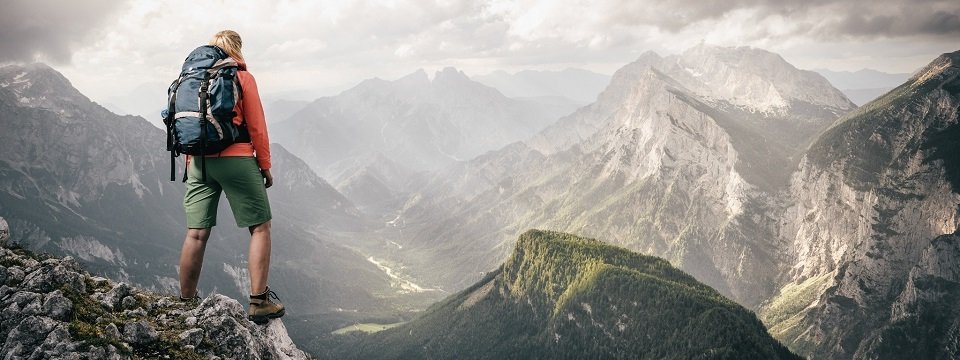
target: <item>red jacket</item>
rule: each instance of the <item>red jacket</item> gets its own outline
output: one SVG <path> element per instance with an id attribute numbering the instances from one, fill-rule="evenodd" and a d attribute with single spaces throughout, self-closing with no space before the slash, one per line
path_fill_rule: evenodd
<path id="1" fill-rule="evenodd" d="M 238 115 L 232 120 L 235 124 L 239 125 L 245 122 L 252 142 L 246 143 L 236 143 L 231 145 L 218 154 L 207 155 L 207 157 L 236 156 L 255 156 L 261 170 L 267 170 L 271 168 L 270 143 L 263 109 L 254 77 L 246 69 L 245 63 L 240 63 L 237 75 L 242 91 L 241 100 L 236 106 L 235 111 Z M 188 164 L 191 158 L 187 157 Z"/>

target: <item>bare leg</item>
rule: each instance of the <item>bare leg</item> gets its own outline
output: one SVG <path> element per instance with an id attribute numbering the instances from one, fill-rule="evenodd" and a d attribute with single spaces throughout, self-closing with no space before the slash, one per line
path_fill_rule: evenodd
<path id="1" fill-rule="evenodd" d="M 180 259 L 180 296 L 184 298 L 191 298 L 197 295 L 197 286 L 202 266 L 206 243 L 211 233 L 211 228 L 204 229 L 188 229 L 183 246 Z"/>
<path id="2" fill-rule="evenodd" d="M 259 294 L 265 291 L 267 285 L 270 261 L 271 247 L 271 221 L 268 221 L 261 224 L 249 227 L 251 237 L 248 262 L 251 285 L 251 294 Z"/>

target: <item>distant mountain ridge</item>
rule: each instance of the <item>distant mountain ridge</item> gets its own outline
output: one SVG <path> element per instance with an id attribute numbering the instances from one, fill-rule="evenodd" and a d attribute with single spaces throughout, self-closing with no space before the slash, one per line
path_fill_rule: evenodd
<path id="1" fill-rule="evenodd" d="M 751 313 L 658 258 L 644 256 L 594 240 L 556 232 L 532 230 L 520 235 L 510 259 L 475 285 L 433 306 L 418 318 L 404 325 L 362 338 L 358 344 L 348 343 L 337 357 L 388 359 L 426 358 L 440 359 L 495 358 L 552 359 L 561 358 L 623 358 L 650 357 L 666 359 L 687 359 L 697 357 L 755 359 L 798 359 L 769 335 L 758 319 Z"/>
<path id="2" fill-rule="evenodd" d="M 293 121 L 280 124 L 275 132 L 278 138 L 311 161 L 311 166 L 321 174 L 335 175 L 331 169 L 354 153 L 368 154 L 377 152 L 414 171 L 434 170 L 453 161 L 466 160 L 483 152 L 523 138 L 550 123 L 568 110 L 555 110 L 548 114 L 537 114 L 539 105 L 520 102 L 505 97 L 496 90 L 473 81 L 460 71 L 453 68 L 440 70 L 431 81 L 422 69 L 394 81 L 375 79 L 367 80 L 337 96 L 319 99 L 297 114 Z M 329 139 L 321 152 L 310 146 L 318 140 L 310 134 Z M 331 149 L 329 144 L 339 145 L 336 149 Z M 322 129 L 328 130 L 323 133 L 315 133 Z M 336 135 L 350 137 L 339 139 Z"/>
<path id="3" fill-rule="evenodd" d="M 570 68 L 558 71 L 547 71 L 525 70 L 511 74 L 501 70 L 486 74 L 471 77 L 477 81 L 496 88 L 509 97 L 530 97 L 559 96 L 586 104 L 595 101 L 597 96 L 606 87 L 610 80 L 610 76 L 582 69 Z"/>
<path id="4" fill-rule="evenodd" d="M 358 204 L 369 209 L 392 208 L 410 188 L 410 184 L 421 173 L 435 170 L 528 137 L 576 107 L 570 103 L 509 99 L 495 89 L 471 80 L 462 72 L 453 68 L 439 70 L 432 79 L 422 69 L 394 81 L 368 79 L 336 96 L 320 98 L 271 129 L 273 136 L 305 160 L 321 176 L 328 179 L 349 198 L 369 199 L 368 193 L 378 193 L 380 201 Z"/>

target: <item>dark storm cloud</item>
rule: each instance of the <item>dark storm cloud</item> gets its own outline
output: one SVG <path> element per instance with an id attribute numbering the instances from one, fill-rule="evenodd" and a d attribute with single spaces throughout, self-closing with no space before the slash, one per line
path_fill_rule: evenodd
<path id="1" fill-rule="evenodd" d="M 816 32 L 822 37 L 888 37 L 911 36 L 955 36 L 960 35 L 960 2 L 954 1 L 947 2 L 933 1 L 917 1 L 900 3 L 878 3 L 876 8 L 867 4 L 848 5 L 841 9 L 846 15 L 840 16 L 826 17 L 826 21 L 822 22 Z"/>
<path id="2" fill-rule="evenodd" d="M 36 0 L 1 0 L 0 6 L 0 62 L 13 61 L 33 61 L 39 57 L 46 61 L 57 63 L 69 63 L 73 49 L 85 41 L 90 41 L 89 36 L 122 5 L 121 1 L 100 0 L 80 1 Z"/>
<path id="3" fill-rule="evenodd" d="M 676 32 L 703 21 L 718 20 L 738 10 L 753 11 L 757 22 L 773 16 L 779 16 L 795 25 L 794 35 L 810 35 L 820 38 L 838 38 L 859 37 L 864 38 L 922 36 L 943 37 L 960 35 L 960 0 L 887 0 L 865 1 L 861 0 L 843 1 L 815 0 L 784 1 L 770 0 L 748 0 L 714 1 L 709 0 L 641 1 L 624 0 L 614 5 L 617 9 L 609 19 L 613 23 L 624 25 L 648 24 L 670 32 Z"/>

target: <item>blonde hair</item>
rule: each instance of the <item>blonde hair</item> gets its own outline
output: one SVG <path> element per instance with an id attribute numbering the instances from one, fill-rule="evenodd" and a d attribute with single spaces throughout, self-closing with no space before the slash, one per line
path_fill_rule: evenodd
<path id="1" fill-rule="evenodd" d="M 215 34 L 210 41 L 210 45 L 214 45 L 219 47 L 225 51 L 229 56 L 240 62 L 244 61 L 243 56 L 241 52 L 242 42 L 240 35 L 236 32 L 232 30 L 224 30 Z"/>

